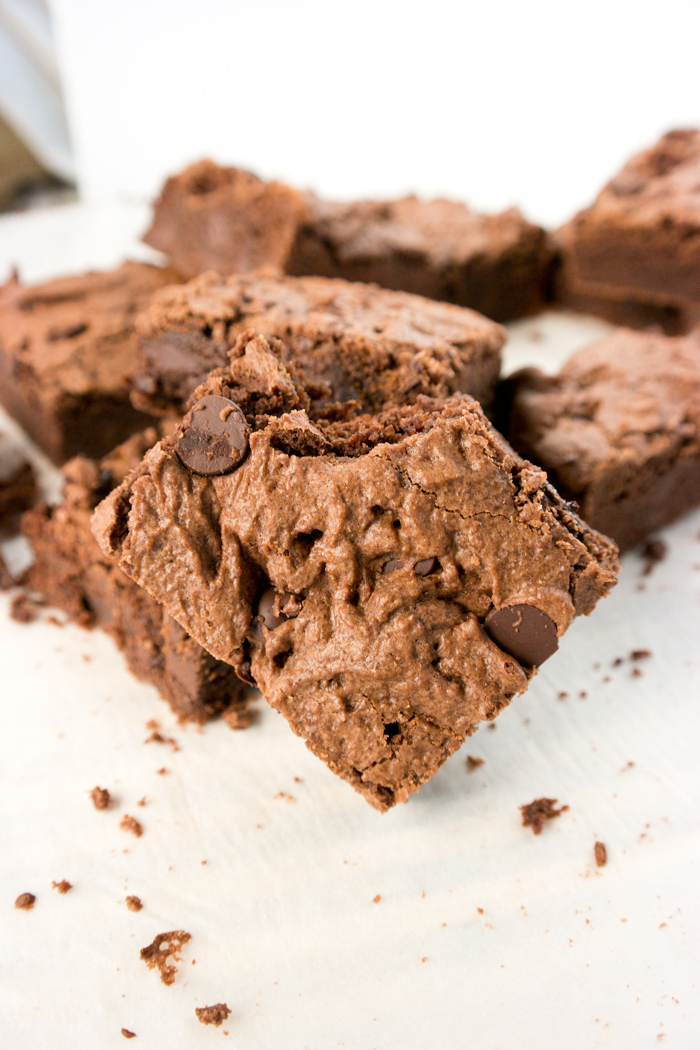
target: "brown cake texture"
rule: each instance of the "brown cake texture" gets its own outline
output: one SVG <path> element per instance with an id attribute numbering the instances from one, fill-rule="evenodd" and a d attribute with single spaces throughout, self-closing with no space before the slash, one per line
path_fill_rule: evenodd
<path id="1" fill-rule="evenodd" d="M 413 196 L 393 201 L 329 202 L 275 182 L 263 182 L 251 173 L 204 160 L 168 179 L 154 207 L 153 221 L 143 240 L 166 253 L 171 264 L 188 278 L 210 268 L 225 276 L 268 266 L 293 275 L 316 275 L 368 282 L 470 307 L 497 320 L 508 320 L 537 310 L 544 301 L 551 253 L 544 230 L 526 221 L 515 207 L 497 215 L 480 215 L 461 203 L 442 199 L 426 201 Z"/>
<path id="2" fill-rule="evenodd" d="M 381 811 L 404 799 L 428 780 L 483 719 L 492 719 L 526 686 L 536 666 L 551 655 L 576 614 L 587 614 L 615 582 L 618 567 L 615 544 L 587 527 L 549 485 L 543 472 L 517 457 L 486 419 L 478 403 L 464 394 L 441 400 L 422 397 L 414 404 L 333 421 L 315 414 L 305 391 L 264 337 L 240 338 L 226 368 L 215 370 L 194 395 L 193 406 L 178 431 L 149 451 L 138 469 L 98 507 L 92 525 L 101 547 L 208 651 L 255 679 L 269 703 L 283 714 L 312 751 Z"/>
<path id="3" fill-rule="evenodd" d="M 547 376 L 536 369 L 522 369 L 505 383 L 508 421 L 502 426 L 514 448 L 544 468 L 558 490 L 580 504 L 582 517 L 595 528 L 613 537 L 623 550 L 630 547 L 700 503 L 700 340 L 620 329 L 572 356 L 556 376 Z"/>
<path id="4" fill-rule="evenodd" d="M 13 533 L 17 530 L 22 512 L 30 508 L 37 498 L 37 486 L 34 470 L 18 443 L 10 438 L 7 434 L 0 432 L 0 535 Z"/>
<path id="5" fill-rule="evenodd" d="M 212 715 L 231 709 L 240 712 L 242 724 L 246 721 L 246 690 L 229 665 L 221 663 L 207 653 L 141 589 L 101 552 L 91 533 L 90 520 L 95 506 L 128 474 L 159 435 L 152 429 L 132 437 L 100 462 L 78 456 L 64 466 L 65 484 L 62 504 L 55 506 L 40 504 L 24 515 L 21 529 L 31 543 L 36 558 L 28 573 L 28 585 L 68 614 L 72 620 L 88 629 L 97 626 L 109 632 L 126 658 L 130 671 L 138 678 L 154 685 L 181 719 L 202 722 Z M 93 792 L 95 804 L 102 804 Z"/>
<path id="6" fill-rule="evenodd" d="M 700 129 L 681 129 L 668 132 L 653 147 L 635 155 L 602 190 L 593 205 L 582 211 L 558 234 L 565 262 L 565 285 L 575 295 L 592 295 L 610 304 L 625 302 L 659 312 L 659 322 L 669 332 L 686 332 L 700 317 Z M 664 311 L 671 324 L 663 323 Z"/>
<path id="7" fill-rule="evenodd" d="M 132 337 L 135 317 L 156 289 L 179 279 L 173 272 L 143 263 L 127 262 L 116 270 L 61 279 L 30 287 L 24 287 L 15 276 L 0 288 L 0 402 L 57 465 L 79 453 L 99 458 L 152 420 L 131 406 L 129 380 L 136 360 Z"/>
<path id="8" fill-rule="evenodd" d="M 491 402 L 500 367 L 500 352 L 507 333 L 498 325 L 471 310 L 373 286 L 315 277 L 290 278 L 250 275 L 221 278 L 211 271 L 184 285 L 162 289 L 138 321 L 138 364 L 134 378 L 134 402 L 147 412 L 182 414 L 187 398 L 213 367 L 224 365 L 239 335 L 249 329 L 284 341 L 284 358 L 302 372 L 309 392 L 317 404 L 356 399 L 365 410 L 376 411 L 385 401 L 410 402 L 421 394 L 443 397 L 458 391 L 467 392 L 486 405 Z"/>

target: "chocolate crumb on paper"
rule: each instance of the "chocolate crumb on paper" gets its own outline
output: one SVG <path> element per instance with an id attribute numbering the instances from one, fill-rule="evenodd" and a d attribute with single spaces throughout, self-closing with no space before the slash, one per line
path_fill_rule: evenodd
<path id="1" fill-rule="evenodd" d="M 136 819 L 129 815 L 125 814 L 119 825 L 122 830 L 132 833 L 137 837 L 141 837 L 143 833 L 143 827 Z"/>
<path id="2" fill-rule="evenodd" d="M 214 1005 L 200 1008 L 195 1008 L 195 1012 L 200 1022 L 207 1025 L 220 1026 L 232 1012 L 225 1003 L 218 1003 Z"/>
<path id="3" fill-rule="evenodd" d="M 467 772 L 472 772 L 483 765 L 485 760 L 482 758 L 468 755 L 466 759 Z"/>
<path id="4" fill-rule="evenodd" d="M 36 898 L 34 894 L 27 892 L 19 895 L 14 902 L 14 907 L 23 910 L 31 910 L 34 906 Z"/>
<path id="5" fill-rule="evenodd" d="M 98 786 L 96 786 L 90 793 L 91 798 L 96 809 L 101 810 L 109 808 L 111 801 L 111 796 L 109 791 Z"/>
<path id="6" fill-rule="evenodd" d="M 668 549 L 666 543 L 659 539 L 651 539 L 646 544 L 642 552 L 642 557 L 645 562 L 642 575 L 646 576 L 650 574 L 655 566 L 657 564 L 665 559 Z"/>
<path id="7" fill-rule="evenodd" d="M 73 887 L 71 883 L 64 879 L 58 882 L 52 880 L 52 887 L 57 890 L 62 895 L 64 895 L 70 891 Z"/>
<path id="8" fill-rule="evenodd" d="M 561 806 L 558 810 L 554 808 L 558 799 L 540 798 L 520 807 L 522 815 L 522 826 L 532 828 L 535 835 L 541 834 L 545 822 L 557 817 L 569 809 L 568 805 Z"/>
<path id="9" fill-rule="evenodd" d="M 597 867 L 603 867 L 607 862 L 607 852 L 605 844 L 600 841 L 596 841 L 594 847 L 594 854 Z"/>
<path id="10" fill-rule="evenodd" d="M 177 962 L 182 961 L 179 953 L 184 945 L 191 940 L 191 934 L 182 930 L 177 930 L 159 934 L 155 937 L 151 944 L 140 950 L 140 958 L 144 960 L 149 969 L 158 969 L 162 982 L 168 986 L 174 983 L 177 967 L 172 963 L 166 961 L 171 957 Z"/>
<path id="11" fill-rule="evenodd" d="M 378 894 L 373 898 L 373 903 L 379 903 L 381 900 L 381 896 L 382 895 Z"/>
<path id="12" fill-rule="evenodd" d="M 123 1027 L 121 1030 L 121 1034 L 126 1038 L 131 1039 L 136 1037 L 136 1033 L 133 1032 Z"/>
<path id="13" fill-rule="evenodd" d="M 126 904 L 129 910 L 135 912 L 142 910 L 143 904 L 139 897 L 134 895 L 130 895 L 126 897 Z"/>

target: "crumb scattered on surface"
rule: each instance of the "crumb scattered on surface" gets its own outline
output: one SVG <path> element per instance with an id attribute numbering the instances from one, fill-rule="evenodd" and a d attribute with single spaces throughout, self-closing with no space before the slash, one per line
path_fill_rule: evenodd
<path id="1" fill-rule="evenodd" d="M 154 742 L 164 744 L 169 744 L 172 748 L 175 753 L 180 750 L 179 746 L 174 738 L 170 737 L 164 737 L 158 730 L 154 730 L 148 738 L 143 742 L 145 743 Z"/>
<path id="2" fill-rule="evenodd" d="M 583 699 L 587 698 L 587 693 L 584 689 L 579 692 L 579 699 Z"/>
<path id="3" fill-rule="evenodd" d="M 122 830 L 130 832 L 140 838 L 143 833 L 143 827 L 136 819 L 129 815 L 125 814 L 119 825 Z"/>
<path id="4" fill-rule="evenodd" d="M 643 575 L 649 575 L 657 564 L 665 559 L 668 549 L 666 544 L 661 539 L 651 539 L 645 546 L 642 552 L 642 557 L 645 563 L 643 570 Z"/>
<path id="5" fill-rule="evenodd" d="M 561 806 L 558 810 L 554 808 L 558 799 L 540 798 L 520 807 L 522 815 L 522 823 L 524 827 L 532 827 L 534 834 L 538 835 L 543 831 L 544 822 L 553 819 L 569 809 L 568 805 Z"/>
<path id="6" fill-rule="evenodd" d="M 490 730 L 496 730 L 497 726 L 495 722 L 490 722 L 487 727 Z"/>
<path id="7" fill-rule="evenodd" d="M 563 700 L 567 699 L 569 695 L 567 691 L 560 691 L 557 696 L 558 700 Z"/>
<path id="8" fill-rule="evenodd" d="M 36 898 L 34 894 L 26 892 L 19 895 L 14 902 L 14 907 L 23 910 L 31 910 L 34 906 Z"/>
<path id="9" fill-rule="evenodd" d="M 173 984 L 177 970 L 175 965 L 166 961 L 171 957 L 176 961 L 181 961 L 179 954 L 184 944 L 191 940 L 191 936 L 188 932 L 181 930 L 175 930 L 157 935 L 151 944 L 140 950 L 140 958 L 144 960 L 149 969 L 158 969 L 162 982 L 167 985 Z"/>
<path id="10" fill-rule="evenodd" d="M 222 718 L 232 730 L 241 730 L 246 728 L 252 724 L 255 720 L 256 714 L 251 708 L 247 707 L 233 707 L 226 709 L 223 713 Z"/>
<path id="11" fill-rule="evenodd" d="M 135 1033 L 125 1028 L 121 1028 L 121 1033 L 125 1038 L 130 1039 L 137 1037 Z"/>
<path id="12" fill-rule="evenodd" d="M 280 791 L 273 796 L 273 798 L 278 799 L 282 799 L 288 802 L 294 801 L 294 797 L 290 794 L 283 791 Z"/>
<path id="13" fill-rule="evenodd" d="M 111 801 L 111 796 L 109 791 L 98 786 L 96 786 L 90 793 L 91 798 L 96 809 L 101 810 L 107 809 L 110 805 Z"/>
<path id="14" fill-rule="evenodd" d="M 200 1008 L 195 1008 L 195 1012 L 200 1022 L 207 1025 L 219 1026 L 227 1019 L 231 1012 L 227 1005 L 223 1003 L 218 1003 L 214 1005 Z"/>
<path id="15" fill-rule="evenodd" d="M 631 673 L 631 677 L 643 677 L 643 672 L 638 668 L 636 667 L 632 669 Z"/>
<path id="16" fill-rule="evenodd" d="M 482 915 L 484 914 L 484 909 L 480 907 L 477 907 L 477 912 Z"/>
<path id="17" fill-rule="evenodd" d="M 150 719 L 145 725 L 146 729 L 153 730 L 157 730 L 159 727 L 159 723 L 154 719 Z"/>
<path id="18" fill-rule="evenodd" d="M 421 960 L 422 963 L 426 963 L 428 961 L 428 957 L 422 957 Z"/>
<path id="19" fill-rule="evenodd" d="M 52 888 L 57 889 L 60 894 L 64 895 L 70 891 L 73 887 L 71 883 L 64 879 L 58 882 L 52 880 Z"/>
<path id="20" fill-rule="evenodd" d="M 126 896 L 126 904 L 129 910 L 135 912 L 142 910 L 143 906 L 142 902 L 138 896 L 132 895 Z"/>
<path id="21" fill-rule="evenodd" d="M 647 649 L 640 649 L 634 650 L 630 653 L 630 660 L 637 661 L 647 659 L 651 657 L 652 655 L 651 651 Z"/>
<path id="22" fill-rule="evenodd" d="M 29 595 L 25 592 L 20 592 L 12 598 L 10 606 L 10 615 L 16 622 L 27 624 L 34 622 L 37 618 L 39 611 L 39 607 L 36 601 Z"/>
<path id="23" fill-rule="evenodd" d="M 155 771 L 159 775 L 164 775 L 168 773 L 167 768 L 163 767 Z"/>
<path id="24" fill-rule="evenodd" d="M 594 852 L 596 864 L 599 868 L 603 866 L 607 863 L 607 853 L 605 844 L 600 841 L 596 841 L 594 847 Z"/>
<path id="25" fill-rule="evenodd" d="M 49 615 L 46 619 L 46 623 L 50 625 L 60 627 L 64 626 L 64 621 L 59 619 L 54 615 Z"/>
<path id="26" fill-rule="evenodd" d="M 484 759 L 479 757 L 468 755 L 466 759 L 466 764 L 468 772 L 472 772 L 484 764 Z"/>
<path id="27" fill-rule="evenodd" d="M 146 805 L 146 796 L 143 796 L 137 803 L 138 806 L 142 807 Z"/>
<path id="28" fill-rule="evenodd" d="M 381 896 L 382 895 L 378 894 L 373 898 L 373 903 L 377 903 L 381 901 Z"/>

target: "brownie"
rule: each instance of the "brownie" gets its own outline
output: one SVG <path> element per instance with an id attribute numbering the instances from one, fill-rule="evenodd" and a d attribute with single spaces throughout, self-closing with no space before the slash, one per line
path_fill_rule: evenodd
<path id="1" fill-rule="evenodd" d="M 18 445 L 6 434 L 0 432 L 0 535 L 12 533 L 17 530 L 21 513 L 30 507 L 37 498 L 36 477 L 32 466 Z"/>
<path id="2" fill-rule="evenodd" d="M 637 302 L 697 311 L 700 304 L 700 129 L 671 130 L 652 147 L 633 157 L 602 190 L 593 205 L 577 214 L 563 232 L 567 262 L 574 280 L 597 284 Z"/>
<path id="3" fill-rule="evenodd" d="M 408 294 L 340 280 L 244 275 L 224 279 L 210 272 L 186 284 L 161 290 L 138 321 L 138 365 L 135 372 L 133 401 L 145 411 L 182 414 L 187 398 L 212 368 L 224 364 L 237 338 L 248 329 L 284 340 L 286 360 L 302 371 L 316 403 L 356 399 L 365 410 L 374 411 L 386 401 L 409 402 L 422 393 L 440 397 L 464 390 L 487 405 L 491 400 L 499 372 L 501 348 L 506 338 L 503 328 L 472 311 Z"/>
<path id="4" fill-rule="evenodd" d="M 28 584 L 84 628 L 101 627 L 114 638 L 134 676 L 154 685 L 181 719 L 202 722 L 218 712 L 245 708 L 247 692 L 231 667 L 211 657 L 154 601 L 101 552 L 90 531 L 90 519 L 95 505 L 137 465 L 145 451 L 158 439 L 155 429 L 132 437 L 100 462 L 77 456 L 64 466 L 65 484 L 63 502 L 54 508 L 43 503 L 24 514 L 21 528 L 32 544 L 36 560 L 28 572 Z"/>
<path id="5" fill-rule="evenodd" d="M 168 180 L 155 204 L 152 224 L 143 240 L 166 253 L 172 265 L 188 278 L 210 268 L 222 274 L 244 273 L 263 266 L 275 267 L 291 275 L 315 275 L 368 282 L 470 307 L 498 320 L 507 320 L 538 310 L 544 301 L 551 254 L 544 229 L 527 222 L 515 207 L 497 215 L 482 215 L 457 202 L 442 199 L 425 201 L 412 196 L 392 201 L 329 202 L 275 182 L 264 182 L 248 172 L 203 160 Z"/>
<path id="6" fill-rule="evenodd" d="M 58 465 L 79 452 L 94 457 L 102 456 L 135 431 L 143 429 L 151 420 L 132 406 L 129 397 L 129 377 L 135 362 L 132 334 L 135 316 L 156 289 L 177 279 L 173 272 L 143 263 L 127 262 L 114 271 L 64 278 L 25 289 L 15 275 L 0 290 L 0 401 L 39 445 Z"/>
<path id="7" fill-rule="evenodd" d="M 440 400 L 421 396 L 415 404 L 333 421 L 316 414 L 301 381 L 289 372 L 264 336 L 238 340 L 228 366 L 214 371 L 195 393 L 193 406 L 178 431 L 149 451 L 138 469 L 97 508 L 92 527 L 102 547 L 212 654 L 254 678 L 268 701 L 285 716 L 310 749 L 381 811 L 404 799 L 430 777 L 483 719 L 493 718 L 526 684 L 577 614 L 587 614 L 616 581 L 617 564 L 615 544 L 587 527 L 550 487 L 543 472 L 517 457 L 486 419 L 478 403 L 465 394 Z"/>
<path id="8" fill-rule="evenodd" d="M 557 375 L 549 378 L 534 368 L 516 372 L 504 385 L 510 418 L 504 429 L 515 448 L 546 470 L 552 482 L 567 498 L 578 501 L 583 518 L 595 528 L 613 537 L 621 548 L 628 548 L 700 503 L 700 341 L 620 329 L 572 356 Z"/>

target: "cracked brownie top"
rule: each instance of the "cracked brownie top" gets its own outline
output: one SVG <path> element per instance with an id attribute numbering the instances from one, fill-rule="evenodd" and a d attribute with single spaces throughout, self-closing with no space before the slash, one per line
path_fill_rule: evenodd
<path id="1" fill-rule="evenodd" d="M 280 345 L 263 337 L 242 336 L 227 368 L 214 371 L 197 391 L 178 433 L 149 451 L 138 470 L 97 509 L 93 527 L 102 546 L 208 650 L 256 681 L 268 701 L 282 712 L 315 753 L 381 810 L 401 801 L 428 779 L 482 719 L 492 719 L 526 684 L 536 665 L 551 654 L 576 613 L 588 613 L 615 582 L 617 565 L 615 545 L 586 526 L 549 486 L 545 474 L 513 453 L 472 398 L 460 394 L 443 401 L 421 396 L 414 405 L 389 407 L 373 416 L 316 412 L 300 378 L 282 364 Z"/>

